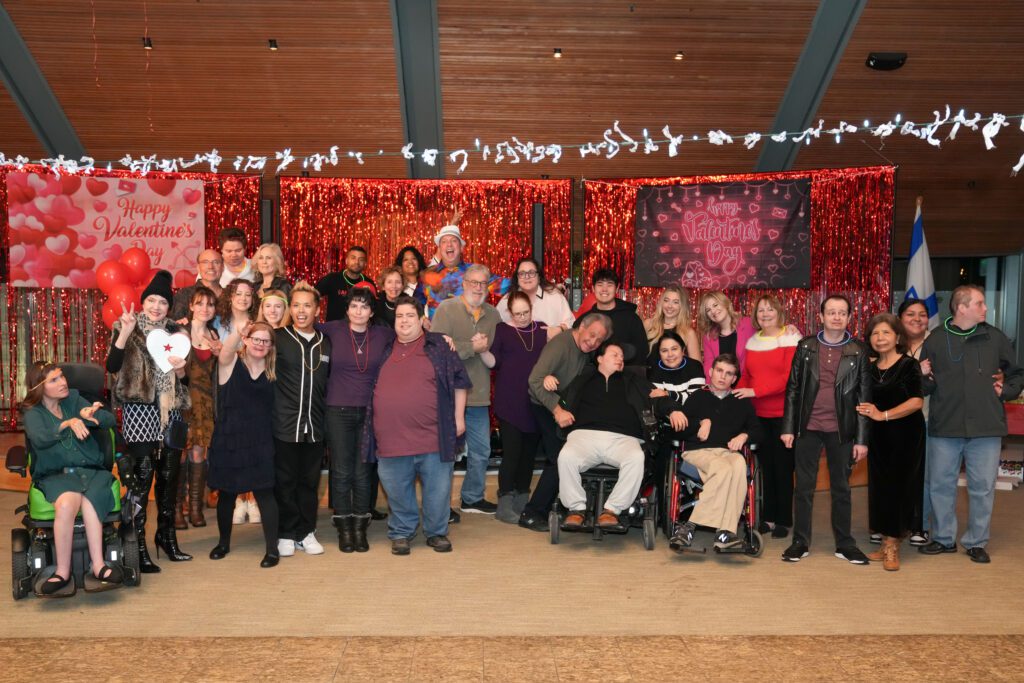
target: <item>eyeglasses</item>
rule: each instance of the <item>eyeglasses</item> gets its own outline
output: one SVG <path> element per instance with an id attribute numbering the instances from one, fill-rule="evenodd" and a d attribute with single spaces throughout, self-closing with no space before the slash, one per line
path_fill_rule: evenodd
<path id="1" fill-rule="evenodd" d="M 254 345 L 259 346 L 269 346 L 273 343 L 270 339 L 251 337 L 247 337 Z"/>
<path id="2" fill-rule="evenodd" d="M 199 265 L 222 265 L 223 261 L 218 259 L 214 260 L 210 259 L 199 260 Z"/>
<path id="3" fill-rule="evenodd" d="M 515 318 L 526 318 L 530 316 L 531 312 L 529 309 L 525 311 L 517 312 L 510 312 L 511 316 Z"/>
<path id="4" fill-rule="evenodd" d="M 474 280 L 464 279 L 463 281 L 464 285 L 468 285 L 474 287 L 484 287 L 488 284 L 486 280 Z"/>
<path id="5" fill-rule="evenodd" d="M 518 271 L 518 276 L 525 278 L 533 278 L 538 276 L 538 271 L 534 270 L 527 271 Z"/>

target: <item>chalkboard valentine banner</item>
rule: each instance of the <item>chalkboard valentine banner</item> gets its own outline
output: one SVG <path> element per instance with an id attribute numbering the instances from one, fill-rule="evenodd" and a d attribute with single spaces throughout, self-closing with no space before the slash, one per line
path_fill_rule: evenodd
<path id="1" fill-rule="evenodd" d="M 635 241 L 635 285 L 640 286 L 663 286 L 674 283 L 688 288 L 711 289 L 744 288 L 807 288 L 810 282 L 810 179 L 757 182 L 741 182 L 667 186 L 641 186 L 637 194 Z"/>

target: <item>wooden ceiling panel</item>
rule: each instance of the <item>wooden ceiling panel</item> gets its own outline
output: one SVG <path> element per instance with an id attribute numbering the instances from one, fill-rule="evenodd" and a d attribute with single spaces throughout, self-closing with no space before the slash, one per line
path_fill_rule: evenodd
<path id="1" fill-rule="evenodd" d="M 904 121 L 932 122 L 934 109 L 951 105 L 954 114 L 962 107 L 968 116 L 979 111 L 985 118 L 995 111 L 1010 115 L 1024 114 L 1024 72 L 1020 68 L 1020 36 L 1024 34 L 1024 4 L 1011 0 L 1000 0 L 978 7 L 951 0 L 924 4 L 911 0 L 867 4 L 819 110 L 819 116 L 834 124 L 841 117 L 859 126 L 865 118 L 875 124 L 891 120 L 899 113 Z M 1010 170 L 1024 151 L 1024 137 L 1016 119 L 994 139 L 997 148 L 987 152 L 980 133 L 961 129 L 955 141 L 943 141 L 939 149 L 909 136 L 892 135 L 882 148 L 874 137 L 869 139 L 870 146 L 848 136 L 840 146 L 824 139 L 802 150 L 796 161 L 799 168 L 833 167 L 883 163 L 882 155 L 898 165 L 895 254 L 907 255 L 917 195 L 924 196 L 924 224 L 931 255 L 974 255 L 1017 252 L 1024 249 L 1024 189 L 1021 178 L 1010 178 Z M 864 65 L 870 51 L 908 52 L 906 66 L 891 72 L 873 71 Z M 937 137 L 944 140 L 951 127 L 945 126 Z"/>
<path id="2" fill-rule="evenodd" d="M 645 126 L 655 138 L 667 123 L 675 134 L 707 134 L 708 130 L 769 130 L 818 6 L 813 0 L 754 4 L 738 1 L 706 3 L 659 0 L 633 3 L 609 0 L 585 3 L 537 0 L 490 4 L 484 12 L 474 0 L 438 0 L 445 145 L 450 149 L 509 140 L 514 135 L 524 142 L 574 144 L 599 140 L 616 119 L 628 134 L 638 137 Z M 581 158 L 578 150 L 566 149 L 560 164 L 484 164 L 474 160 L 465 174 L 474 177 L 534 176 L 649 176 L 712 172 L 749 172 L 758 156 L 737 143 L 717 148 L 704 143 L 683 145 L 679 157 L 669 158 L 665 147 L 649 156 L 621 152 L 613 159 Z M 554 47 L 564 51 L 561 60 L 551 57 Z M 685 52 L 685 60 L 673 60 L 678 50 Z"/>
<path id="3" fill-rule="evenodd" d="M 296 4 L 264 0 L 207 0 L 192 3 L 164 0 L 128 4 L 115 0 L 60 0 L 53 2 L 5 2 L 6 7 L 87 149 L 96 159 L 117 159 L 127 152 L 189 157 L 216 147 L 226 159 L 241 154 L 267 155 L 291 146 L 293 154 L 324 153 L 331 147 L 397 151 L 404 143 L 388 0 L 367 0 L 357 3 L 311 0 Z M 348 160 L 341 173 L 403 178 L 407 169 L 403 160 L 393 157 L 360 167 Z M 148 32 L 155 49 L 144 51 L 140 38 Z M 278 52 L 267 49 L 270 37 L 278 40 Z"/>

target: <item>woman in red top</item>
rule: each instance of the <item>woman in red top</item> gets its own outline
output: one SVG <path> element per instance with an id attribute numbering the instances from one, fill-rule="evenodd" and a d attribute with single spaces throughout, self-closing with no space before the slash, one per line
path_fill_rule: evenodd
<path id="1" fill-rule="evenodd" d="M 787 326 L 783 305 L 774 295 L 763 295 L 755 301 L 753 323 L 758 332 L 747 340 L 743 374 L 733 393 L 739 398 L 751 398 L 762 427 L 764 438 L 758 445 L 757 455 L 763 478 L 764 524 L 761 530 L 764 534 L 770 529 L 774 538 L 785 538 L 792 525 L 794 458 L 792 449 L 785 448 L 780 439 L 786 385 L 800 336 L 791 325 Z"/>

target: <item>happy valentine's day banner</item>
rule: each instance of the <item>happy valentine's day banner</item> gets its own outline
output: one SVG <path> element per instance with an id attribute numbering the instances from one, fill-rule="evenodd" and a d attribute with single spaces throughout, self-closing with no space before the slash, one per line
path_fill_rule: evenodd
<path id="1" fill-rule="evenodd" d="M 635 242 L 635 281 L 637 286 L 662 286 L 675 283 L 687 288 L 716 289 L 761 287 L 768 288 L 806 288 L 810 282 L 810 179 L 752 183 L 740 182 L 666 186 L 640 186 L 637 195 Z"/>
<path id="2" fill-rule="evenodd" d="M 118 260 L 129 249 L 140 248 L 148 254 L 150 267 L 172 271 L 178 281 L 195 280 L 195 265 L 205 237 L 204 190 L 202 180 L 60 176 L 31 172 L 9 172 L 7 176 L 10 254 L 9 259 L 11 285 L 23 287 L 57 287 L 90 288 L 97 286 L 96 269 L 99 263 Z"/>

